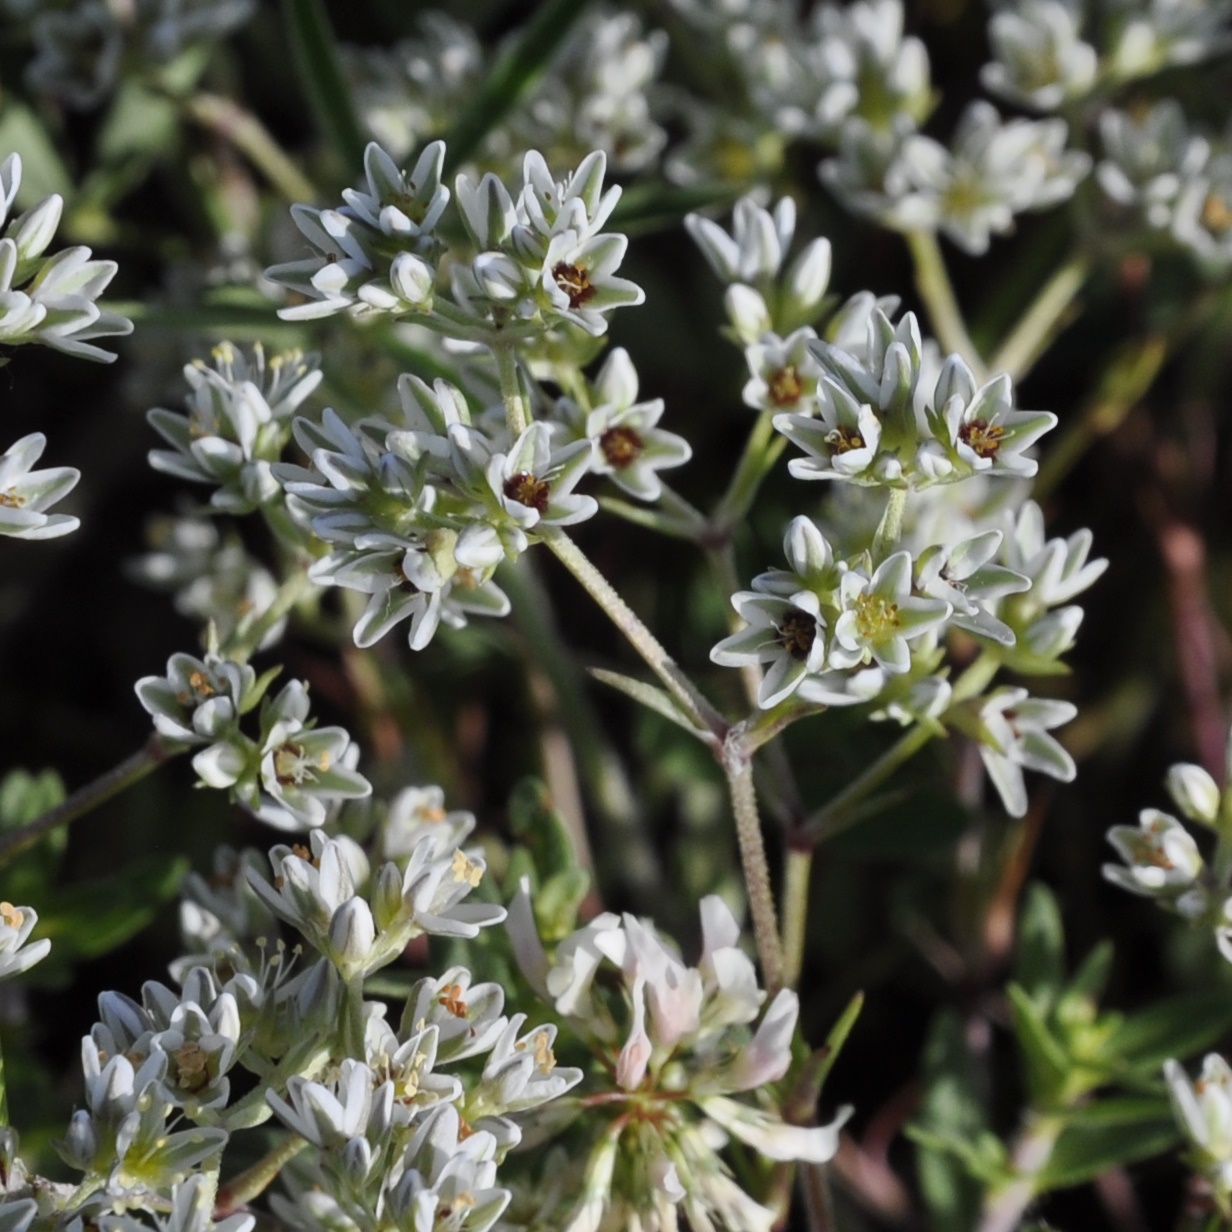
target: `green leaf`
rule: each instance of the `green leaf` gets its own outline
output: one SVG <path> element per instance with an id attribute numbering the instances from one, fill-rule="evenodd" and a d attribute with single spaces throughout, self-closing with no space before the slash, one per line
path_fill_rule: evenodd
<path id="1" fill-rule="evenodd" d="M 909 1124 L 904 1131 L 907 1136 L 923 1149 L 937 1156 L 947 1156 L 960 1163 L 964 1177 L 990 1188 L 1002 1183 L 1007 1179 L 1004 1149 L 998 1138 L 987 1130 L 972 1138 L 930 1131 L 916 1124 Z M 936 1223 L 937 1229 L 947 1231 L 957 1225 L 948 1221 L 949 1215 L 941 1215 Z M 971 1190 L 975 1196 L 973 1211 L 978 1210 L 980 1190 L 976 1187 Z M 925 1170 L 921 1166 L 921 1182 L 925 1183 Z M 971 1224 L 968 1218 L 963 1226 Z"/>
<path id="2" fill-rule="evenodd" d="M 65 788 L 57 772 L 49 769 L 34 776 L 23 769 L 16 769 L 7 774 L 0 782 L 0 832 L 17 829 L 33 821 L 65 799 Z"/>
<path id="3" fill-rule="evenodd" d="M 1171 1117 L 1137 1122 L 1071 1126 L 1062 1132 L 1047 1163 L 1036 1178 L 1037 1192 L 1080 1185 L 1111 1169 L 1124 1166 L 1174 1149 L 1180 1141 L 1180 1132 Z"/>
<path id="4" fill-rule="evenodd" d="M 917 1169 L 922 1193 L 930 1213 L 932 1226 L 941 1232 L 956 1228 L 974 1226 L 981 1199 L 982 1187 L 973 1180 L 972 1171 L 984 1168 L 983 1156 L 965 1148 L 987 1132 L 987 1114 L 979 1093 L 979 1080 L 960 1017 L 951 1010 L 943 1010 L 934 1017 L 923 1052 L 922 1075 L 923 1091 L 918 1121 L 906 1131 L 918 1143 Z"/>
<path id="5" fill-rule="evenodd" d="M 561 872 L 571 872 L 577 869 L 577 858 L 572 837 L 545 784 L 536 777 L 525 777 L 515 786 L 509 801 L 510 828 L 515 838 L 530 850 L 541 882 Z"/>
<path id="6" fill-rule="evenodd" d="M 864 994 L 861 990 L 854 995 L 829 1033 L 821 1050 L 824 1055 L 823 1059 L 815 1074 L 816 1089 L 819 1094 L 830 1071 L 837 1060 L 840 1053 L 863 1008 L 864 1002 Z"/>
<path id="7" fill-rule="evenodd" d="M 40 905 L 39 934 L 52 939 L 51 954 L 36 970 L 37 977 L 63 975 L 66 967 L 81 959 L 99 957 L 123 944 L 152 921 L 162 905 L 174 898 L 190 863 L 185 857 L 160 857 L 144 860 L 105 880 L 84 882 L 61 890 Z"/>
<path id="8" fill-rule="evenodd" d="M 588 675 L 614 688 L 696 736 L 705 735 L 677 706 L 674 700 L 663 690 L 655 686 L 607 669 L 587 668 Z"/>
<path id="9" fill-rule="evenodd" d="M 1162 1096 L 1133 1096 L 1108 1098 L 1066 1110 L 1057 1114 L 1065 1120 L 1067 1126 L 1093 1128 L 1166 1120 L 1172 1115 L 1167 1098 Z"/>
<path id="10" fill-rule="evenodd" d="M 1097 1000 L 1105 990 L 1110 973 L 1114 956 L 1112 943 L 1106 940 L 1099 943 L 1089 954 L 1067 985 L 1065 992 L 1068 997 L 1077 996 Z"/>
<path id="11" fill-rule="evenodd" d="M 1027 1069 L 1028 1084 L 1036 1103 L 1050 1103 L 1063 1082 L 1071 1067 L 1070 1060 L 1061 1044 L 1053 1034 L 1036 1004 L 1021 986 L 1011 983 L 1006 990 L 1011 1007 L 1015 1034 L 1024 1055 Z"/>
<path id="12" fill-rule="evenodd" d="M 1123 1060 L 1134 1070 L 1156 1073 L 1166 1059 L 1185 1058 L 1211 1046 L 1232 1029 L 1232 999 L 1225 990 L 1209 990 L 1174 997 L 1137 1013 L 1128 1015 L 1109 1039 L 1107 1047 L 1109 1055 Z"/>
<path id="13" fill-rule="evenodd" d="M 446 136 L 446 168 L 453 172 L 476 151 L 485 137 L 533 87 L 543 74 L 553 54 L 586 6 L 587 0 L 545 0 L 491 67 L 480 86 Z"/>
<path id="14" fill-rule="evenodd" d="M 55 771 L 48 769 L 34 776 L 21 768 L 7 774 L 0 783 L 0 834 L 19 830 L 62 802 L 66 793 L 61 779 Z M 12 902 L 31 904 L 42 913 L 49 886 L 53 883 L 67 840 L 67 828 L 60 827 L 51 831 L 3 872 L 3 897 Z"/>
<path id="15" fill-rule="evenodd" d="M 1019 924 L 1015 970 L 1016 981 L 1028 992 L 1035 1003 L 1045 1009 L 1053 1004 L 1063 984 L 1065 975 L 1065 943 L 1060 909 L 1053 892 L 1039 882 L 1033 882 L 1026 888 Z"/>
<path id="16" fill-rule="evenodd" d="M 337 44 L 322 0 L 283 0 L 282 8 L 292 52 L 306 96 L 321 129 L 347 173 L 348 182 L 362 167 L 366 143 L 337 54 Z"/>
<path id="17" fill-rule="evenodd" d="M 22 160 L 21 188 L 18 197 L 19 208 L 28 208 L 46 196 L 57 193 L 66 198 L 74 192 L 72 180 L 50 136 L 34 111 L 10 95 L 6 99 L 0 114 L 0 150 L 19 153 Z"/>

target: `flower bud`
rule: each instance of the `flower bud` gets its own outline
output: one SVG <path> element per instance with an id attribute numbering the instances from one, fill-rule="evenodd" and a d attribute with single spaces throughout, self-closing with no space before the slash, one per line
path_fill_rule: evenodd
<path id="1" fill-rule="evenodd" d="M 1172 766 L 1167 773 L 1166 782 L 1167 790 L 1184 816 L 1190 820 L 1211 826 L 1216 826 L 1221 806 L 1221 794 L 1214 780 L 1204 768 L 1194 764 L 1181 763 Z"/>
<path id="2" fill-rule="evenodd" d="M 344 902 L 334 913 L 330 923 L 328 938 L 328 955 L 335 963 L 344 979 L 348 980 L 364 971 L 371 958 L 375 937 L 375 926 L 371 910 L 366 901 L 357 896 Z"/>

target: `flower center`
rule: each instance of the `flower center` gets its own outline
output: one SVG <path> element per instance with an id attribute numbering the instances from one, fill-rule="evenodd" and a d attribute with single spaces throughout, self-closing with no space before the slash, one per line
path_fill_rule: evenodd
<path id="1" fill-rule="evenodd" d="M 312 760 L 307 757 L 304 747 L 299 743 L 288 741 L 276 750 L 274 756 L 274 769 L 276 781 L 283 786 L 296 786 L 315 779 L 314 770 L 327 771 L 331 760 L 328 753 L 323 751 L 317 759 Z"/>
<path id="2" fill-rule="evenodd" d="M 1005 434 L 1005 427 L 989 423 L 985 420 L 977 418 L 960 426 L 959 437 L 979 458 L 990 459 L 997 455 Z"/>
<path id="3" fill-rule="evenodd" d="M 19 929 L 24 922 L 25 917 L 22 911 L 7 901 L 2 901 L 0 905 L 0 920 L 6 926 L 13 929 Z"/>
<path id="4" fill-rule="evenodd" d="M 787 406 L 797 404 L 803 393 L 803 386 L 796 367 L 790 364 L 773 373 L 767 381 L 768 390 L 771 401 L 777 406 Z"/>
<path id="5" fill-rule="evenodd" d="M 776 640 L 791 657 L 799 662 L 807 660 L 815 642 L 817 633 L 816 622 L 812 616 L 800 609 L 794 608 L 787 613 L 781 624 L 777 625 L 778 633 Z"/>
<path id="6" fill-rule="evenodd" d="M 857 631 L 865 642 L 877 642 L 892 636 L 899 627 L 899 605 L 874 592 L 857 596 L 854 604 Z"/>
<path id="7" fill-rule="evenodd" d="M 839 426 L 829 432 L 826 437 L 826 443 L 830 447 L 832 455 L 841 455 L 847 452 L 865 447 L 865 441 L 861 434 L 854 428 Z"/>
<path id="8" fill-rule="evenodd" d="M 442 991 L 442 995 L 438 998 L 438 1002 L 448 1013 L 457 1018 L 466 1019 L 469 1014 L 469 1008 L 464 998 L 462 985 L 455 983 L 445 987 Z"/>
<path id="9" fill-rule="evenodd" d="M 175 1067 L 176 1085 L 179 1089 L 195 1094 L 203 1089 L 209 1084 L 210 1078 L 208 1067 L 209 1054 L 195 1041 L 189 1041 L 171 1054 L 171 1059 Z"/>
<path id="10" fill-rule="evenodd" d="M 539 1031 L 532 1039 L 521 1041 L 514 1046 L 518 1051 L 525 1051 L 528 1045 L 532 1048 L 537 1070 L 545 1076 L 551 1073 L 555 1066 L 556 1058 L 550 1044 L 549 1034 L 545 1031 Z"/>
<path id="11" fill-rule="evenodd" d="M 1220 235 L 1232 228 L 1232 209 L 1222 195 L 1212 191 L 1206 198 L 1202 209 L 1201 220 L 1204 226 L 1214 234 Z"/>
<path id="12" fill-rule="evenodd" d="M 451 870 L 455 881 L 468 883 L 472 888 L 477 887 L 482 879 L 483 869 L 479 864 L 470 860 L 462 850 L 458 849 L 454 854 L 451 865 Z"/>
<path id="13" fill-rule="evenodd" d="M 599 438 L 600 449 L 609 465 L 616 469 L 624 469 L 633 463 L 643 452 L 645 445 L 643 438 L 633 428 L 625 426 L 615 426 L 605 431 Z"/>
<path id="14" fill-rule="evenodd" d="M 26 504 L 26 498 L 16 492 L 15 488 L 11 488 L 0 493 L 0 506 L 11 508 L 20 508 Z"/>
<path id="15" fill-rule="evenodd" d="M 579 265 L 561 262 L 553 268 L 552 275 L 557 285 L 568 297 L 570 309 L 575 309 L 585 305 L 594 295 L 597 289 L 591 284 L 587 270 Z"/>
<path id="16" fill-rule="evenodd" d="M 520 472 L 505 481 L 503 492 L 507 498 L 542 513 L 547 509 L 550 493 L 550 486 L 548 482 L 540 479 L 528 472 Z"/>

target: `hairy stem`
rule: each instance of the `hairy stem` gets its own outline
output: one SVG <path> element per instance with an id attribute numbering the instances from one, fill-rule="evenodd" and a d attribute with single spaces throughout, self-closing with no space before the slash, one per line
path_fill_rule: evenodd
<path id="1" fill-rule="evenodd" d="M 699 729 L 708 730 L 717 736 L 726 733 L 728 724 L 702 696 L 647 627 L 628 606 L 603 575 L 564 532 L 554 527 L 542 531 L 541 539 L 596 601 L 660 680 L 683 711 Z"/>
<path id="2" fill-rule="evenodd" d="M 968 364 L 979 382 L 986 380 L 987 370 L 969 335 L 965 320 L 954 293 L 937 238 L 932 232 L 915 230 L 907 232 L 906 237 L 915 268 L 916 287 L 928 311 L 930 322 L 939 342 L 946 351 L 958 353 Z"/>
<path id="3" fill-rule="evenodd" d="M 530 413 L 518 374 L 516 353 L 511 345 L 502 341 L 491 346 L 496 361 L 501 392 L 511 436 L 516 440 L 529 425 Z"/>
<path id="4" fill-rule="evenodd" d="M 812 848 L 789 847 L 786 855 L 783 894 L 783 982 L 786 987 L 795 988 L 798 984 L 804 959 L 810 881 L 813 859 Z"/>
<path id="5" fill-rule="evenodd" d="M 724 759 L 724 768 L 727 778 L 756 947 L 768 995 L 772 997 L 783 985 L 783 951 L 779 936 L 776 910 L 753 781 L 751 761 L 744 757 Z"/>
<path id="6" fill-rule="evenodd" d="M 62 826 L 68 826 L 146 777 L 165 761 L 186 750 L 187 746 L 166 741 L 158 735 L 152 735 L 143 747 L 118 765 L 76 791 L 59 804 L 34 820 L 0 837 L 0 866 L 4 865 L 52 831 Z"/>
<path id="7" fill-rule="evenodd" d="M 1062 319 L 1084 284 L 1090 270 L 1090 259 L 1083 255 L 1075 255 L 1059 268 L 1045 284 L 989 361 L 988 368 L 991 373 L 1006 373 L 1015 381 L 1020 380 L 1030 369 L 1051 341 Z"/>
<path id="8" fill-rule="evenodd" d="M 282 1168 L 309 1145 L 307 1140 L 297 1135 L 288 1135 L 285 1139 L 272 1148 L 266 1155 L 218 1189 L 214 1206 L 214 1220 L 220 1220 L 243 1207 L 261 1194 L 277 1177 Z"/>
<path id="9" fill-rule="evenodd" d="M 885 560 L 896 548 L 901 538 L 903 517 L 907 498 L 907 490 L 903 488 L 892 488 L 889 492 L 886 506 L 874 536 L 871 551 L 874 564 L 878 564 Z"/>

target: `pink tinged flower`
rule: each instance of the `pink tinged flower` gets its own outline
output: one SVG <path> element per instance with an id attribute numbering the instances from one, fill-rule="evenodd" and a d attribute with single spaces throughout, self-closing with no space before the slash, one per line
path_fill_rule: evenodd
<path id="1" fill-rule="evenodd" d="M 644 976 L 650 1014 L 652 1035 L 656 1046 L 669 1051 L 687 1036 L 697 1031 L 700 1023 L 704 992 L 700 972 L 685 966 L 667 950 L 657 936 L 637 919 L 627 914 L 623 918 L 630 951 L 625 964 L 626 975 Z"/>
<path id="2" fill-rule="evenodd" d="M 633 1018 L 629 1036 L 619 1055 L 615 1074 L 617 1084 L 625 1090 L 634 1090 L 640 1085 L 644 1077 L 654 1047 L 645 1029 L 645 977 L 639 976 L 634 983 L 630 996 Z"/>

